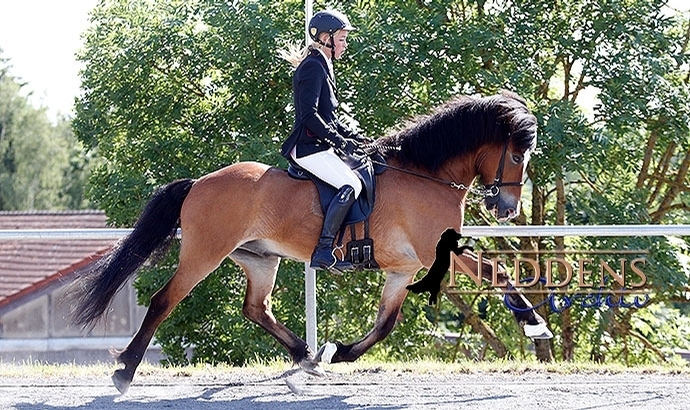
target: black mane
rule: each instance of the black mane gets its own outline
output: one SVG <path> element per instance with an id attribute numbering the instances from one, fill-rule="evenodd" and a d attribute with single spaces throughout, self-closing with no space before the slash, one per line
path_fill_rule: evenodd
<path id="1" fill-rule="evenodd" d="M 431 172 L 435 172 L 447 161 L 458 156 L 475 150 L 485 144 L 503 144 L 511 137 L 514 147 L 524 152 L 534 150 L 536 145 L 537 119 L 530 112 L 524 100 L 515 93 L 505 91 L 498 95 L 480 98 L 473 98 L 465 96 L 458 97 L 439 107 L 429 115 L 413 119 L 405 128 L 378 140 L 375 144 L 383 153 L 387 159 L 396 158 L 404 165 L 411 165 L 427 169 Z"/>

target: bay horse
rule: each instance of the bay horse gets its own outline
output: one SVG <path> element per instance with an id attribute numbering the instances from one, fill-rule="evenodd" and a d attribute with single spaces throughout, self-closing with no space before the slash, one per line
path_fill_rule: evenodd
<path id="1" fill-rule="evenodd" d="M 354 361 L 392 331 L 410 284 L 419 270 L 433 264 L 437 240 L 448 227 L 462 228 L 466 197 L 476 176 L 486 188 L 477 190 L 485 196 L 485 205 L 500 222 L 518 216 L 523 179 L 530 154 L 536 147 L 537 121 L 522 98 L 513 93 L 505 92 L 489 97 L 457 97 L 434 110 L 431 114 L 416 118 L 400 129 L 377 140 L 374 145 L 384 156 L 390 169 L 378 176 L 376 192 L 377 201 L 370 217 L 370 235 L 376 246 L 376 261 L 386 275 L 374 328 L 361 339 L 350 344 L 328 343 L 316 355 L 304 340 L 278 321 L 272 314 L 270 300 L 281 257 L 307 262 L 319 235 L 323 217 L 315 186 L 309 181 L 291 179 L 285 170 L 255 162 L 236 163 L 199 178 L 178 180 L 158 189 L 141 214 L 130 235 L 118 242 L 110 252 L 76 281 L 73 323 L 85 326 L 93 325 L 106 311 L 114 294 L 144 263 L 152 254 L 160 254 L 175 237 L 179 226 L 181 233 L 179 262 L 175 273 L 167 283 L 154 294 L 141 326 L 127 347 L 114 356 L 125 368 L 116 369 L 112 377 L 115 387 L 123 393 L 127 390 L 157 328 L 184 297 L 228 257 L 242 268 L 248 279 L 242 314 L 263 328 L 286 348 L 294 362 L 311 374 L 322 374 L 318 360 L 334 363 Z M 521 325 L 545 327 L 545 321 L 530 309 L 513 312 Z M 531 307 L 523 296 L 513 294 L 511 302 L 518 307 Z M 476 257 L 466 251 L 460 256 L 467 259 L 467 266 L 476 266 Z M 491 278 L 492 266 L 486 260 L 482 268 L 484 277 Z"/>

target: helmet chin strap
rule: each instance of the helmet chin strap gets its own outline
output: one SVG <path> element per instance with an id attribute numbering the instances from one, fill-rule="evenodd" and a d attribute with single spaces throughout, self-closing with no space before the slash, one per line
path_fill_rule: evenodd
<path id="1" fill-rule="evenodd" d="M 335 44 L 333 33 L 331 33 L 329 34 L 330 44 L 327 44 L 331 51 L 331 60 L 334 61 L 335 61 Z"/>
<path id="2" fill-rule="evenodd" d="M 331 42 L 327 43 L 324 42 L 317 38 L 317 42 L 323 46 L 329 48 L 331 52 L 331 61 L 335 61 L 335 44 L 333 33 L 329 33 L 329 37 L 330 41 Z"/>

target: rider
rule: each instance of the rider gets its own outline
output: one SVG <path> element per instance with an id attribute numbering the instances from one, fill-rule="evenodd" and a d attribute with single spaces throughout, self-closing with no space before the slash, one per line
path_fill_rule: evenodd
<path id="1" fill-rule="evenodd" d="M 338 153 L 351 154 L 358 149 L 358 142 L 369 141 L 350 129 L 336 117 L 337 102 L 333 61 L 340 58 L 347 47 L 347 36 L 350 31 L 356 30 L 344 14 L 334 10 L 317 12 L 309 22 L 309 34 L 313 42 L 306 49 L 291 54 L 283 53 L 284 57 L 296 67 L 293 78 L 295 120 L 292 133 L 282 145 L 280 154 L 338 190 L 337 194 L 327 206 L 320 237 L 311 257 L 310 267 L 320 269 L 327 269 L 335 267 L 343 270 L 351 267 L 337 260 L 333 251 L 334 240 L 350 208 L 362 191 L 362 185 L 358 177 L 340 157 Z"/>

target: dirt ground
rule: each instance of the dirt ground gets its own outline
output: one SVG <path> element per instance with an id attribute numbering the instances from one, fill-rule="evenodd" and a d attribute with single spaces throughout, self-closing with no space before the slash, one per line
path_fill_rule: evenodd
<path id="1" fill-rule="evenodd" d="M 611 374 L 604 372 L 565 374 L 546 371 L 437 371 L 426 369 L 421 372 L 408 369 L 396 370 L 372 367 L 363 369 L 347 370 L 330 369 L 326 377 L 317 378 L 296 370 L 251 371 L 245 370 L 165 373 L 144 371 L 137 375 L 128 392 L 121 396 L 110 382 L 110 369 L 90 375 L 32 374 L 21 373 L 0 378 L 0 408 L 25 410 L 42 409 L 140 409 L 145 405 L 146 409 L 311 409 L 471 409 L 690 409 L 690 377 L 688 373 L 626 372 Z"/>

